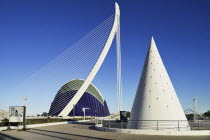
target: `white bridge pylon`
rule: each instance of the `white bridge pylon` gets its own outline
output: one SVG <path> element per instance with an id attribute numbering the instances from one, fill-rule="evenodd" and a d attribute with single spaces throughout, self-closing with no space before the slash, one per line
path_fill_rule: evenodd
<path id="1" fill-rule="evenodd" d="M 115 17 L 113 25 L 111 31 L 104 47 L 98 59 L 93 68 L 89 74 L 87 78 L 81 87 L 77 92 L 73 98 L 72 99 L 60 113 L 58 116 L 64 116 L 62 117 L 68 116 L 68 115 L 72 110 L 73 108 L 77 103 L 83 95 L 86 90 L 91 83 L 94 78 L 95 77 L 103 62 L 111 46 L 113 40 L 118 30 L 120 22 L 120 11 L 119 6 L 116 2 L 115 5 Z M 118 110 L 119 111 L 121 105 L 119 105 L 119 103 L 121 104 L 121 101 L 119 101 L 121 99 L 121 85 L 119 87 L 119 83 L 121 84 L 121 82 L 122 81 L 118 81 L 118 85 L 117 87 L 119 88 L 118 91 L 120 93 L 117 93 L 118 97 Z M 118 60 L 120 63 L 118 66 L 118 70 L 120 71 L 120 74 L 116 74 L 119 76 L 120 75 L 119 79 L 121 80 L 121 62 L 122 61 Z M 119 55 L 117 59 L 120 59 L 121 58 L 121 54 L 119 54 Z M 117 40 L 119 41 L 119 37 Z M 118 50 L 120 50 L 119 47 Z"/>

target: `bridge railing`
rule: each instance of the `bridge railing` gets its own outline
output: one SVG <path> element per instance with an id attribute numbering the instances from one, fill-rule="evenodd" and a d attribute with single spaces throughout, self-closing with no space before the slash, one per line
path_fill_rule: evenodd
<path id="1" fill-rule="evenodd" d="M 125 129 L 142 129 L 155 130 L 174 129 L 179 131 L 182 130 L 210 130 L 210 120 L 198 120 L 194 121 L 178 120 L 130 120 L 126 121 L 112 120 L 111 119 L 109 120 L 105 119 L 107 120 L 96 120 L 95 122 L 96 126 L 98 124 L 102 124 L 102 127 L 112 128 Z"/>

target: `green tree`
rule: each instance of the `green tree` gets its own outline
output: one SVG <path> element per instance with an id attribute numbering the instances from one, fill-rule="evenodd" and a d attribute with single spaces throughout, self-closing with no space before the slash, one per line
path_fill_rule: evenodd
<path id="1" fill-rule="evenodd" d="M 206 117 L 210 117 L 210 110 L 208 110 L 208 111 L 204 113 L 205 118 Z"/>
<path id="2" fill-rule="evenodd" d="M 194 114 L 187 114 L 186 116 L 188 120 L 193 120 Z"/>
<path id="3" fill-rule="evenodd" d="M 130 114 L 129 110 L 126 114 L 126 117 L 129 118 L 130 118 Z"/>

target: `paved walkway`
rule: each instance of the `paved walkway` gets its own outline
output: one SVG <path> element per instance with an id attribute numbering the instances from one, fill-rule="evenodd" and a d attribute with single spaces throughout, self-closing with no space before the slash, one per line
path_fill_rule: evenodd
<path id="1" fill-rule="evenodd" d="M 108 132 L 98 131 L 93 129 L 93 125 L 91 123 L 87 123 L 85 124 L 67 124 L 63 125 L 49 126 L 37 128 L 35 128 L 25 131 L 19 131 L 15 130 L 5 131 L 0 132 L 0 140 L 51 140 L 88 140 L 86 139 L 93 140 L 116 140 L 114 139 L 121 140 L 170 140 L 210 140 L 210 137 L 204 136 L 206 137 L 194 137 L 196 136 L 188 137 L 182 136 L 178 137 L 164 136 L 151 136 L 143 135 L 127 134 L 123 134 Z"/>

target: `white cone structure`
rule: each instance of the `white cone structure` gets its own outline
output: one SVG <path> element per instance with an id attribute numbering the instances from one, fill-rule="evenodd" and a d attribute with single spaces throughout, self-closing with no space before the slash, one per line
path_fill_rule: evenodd
<path id="1" fill-rule="evenodd" d="M 138 87 L 132 108 L 131 113 L 130 119 L 128 123 L 128 129 L 170 129 L 185 130 L 189 130 L 190 128 L 181 105 L 175 91 L 171 81 L 163 63 L 152 36 L 148 52 L 146 58 Z"/>

